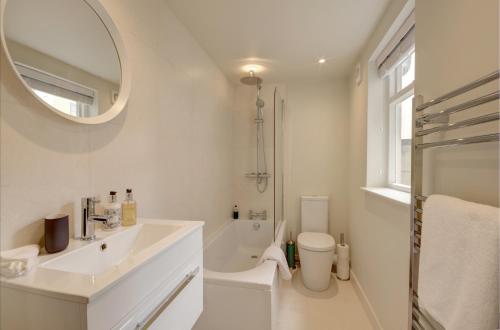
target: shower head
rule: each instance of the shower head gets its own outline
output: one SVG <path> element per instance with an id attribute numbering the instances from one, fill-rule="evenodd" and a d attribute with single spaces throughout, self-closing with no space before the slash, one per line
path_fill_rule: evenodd
<path id="1" fill-rule="evenodd" d="M 259 86 L 264 81 L 259 77 L 255 76 L 254 70 L 249 72 L 250 75 L 246 77 L 241 78 L 240 80 L 242 84 L 253 86 Z"/>

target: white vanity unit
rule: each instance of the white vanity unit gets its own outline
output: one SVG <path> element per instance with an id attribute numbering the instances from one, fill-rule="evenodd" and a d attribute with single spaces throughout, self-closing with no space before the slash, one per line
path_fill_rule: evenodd
<path id="1" fill-rule="evenodd" d="M 191 329 L 203 310 L 203 255 L 202 232 L 203 222 L 166 220 L 140 219 L 136 226 L 123 227 L 111 232 L 96 230 L 97 240 L 90 242 L 72 240 L 66 250 L 58 254 L 39 256 L 37 266 L 28 274 L 19 278 L 1 280 L 0 329 L 146 329 L 158 329 L 181 330 Z"/>

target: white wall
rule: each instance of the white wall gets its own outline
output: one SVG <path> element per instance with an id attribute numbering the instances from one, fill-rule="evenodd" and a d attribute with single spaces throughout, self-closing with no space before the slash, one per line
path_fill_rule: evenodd
<path id="1" fill-rule="evenodd" d="M 162 0 L 135 1 L 129 0 L 104 0 L 104 4 L 121 31 L 133 70 L 133 85 L 129 103 L 125 111 L 112 122 L 96 126 L 85 126 L 72 123 L 46 110 L 31 97 L 17 81 L 2 52 L 1 61 L 0 181 L 1 213 L 1 249 L 38 241 L 43 231 L 41 219 L 47 214 L 62 211 L 72 213 L 74 201 L 84 196 L 99 193 L 104 196 L 110 189 L 117 189 L 123 198 L 124 188 L 133 187 L 139 210 L 139 216 L 150 217 L 194 219 L 206 220 L 206 232 L 212 232 L 229 217 L 232 200 L 231 182 L 232 160 L 231 140 L 232 130 L 232 87 L 204 51 L 178 21 Z"/>
<path id="2" fill-rule="evenodd" d="M 499 68 L 499 2 L 495 0 L 483 0 L 479 3 L 474 0 L 447 0 L 443 1 L 417 1 L 416 12 L 417 27 L 416 34 L 416 78 L 415 93 L 423 96 L 424 100 L 429 100 L 496 70 Z M 498 206 L 500 202 L 499 175 L 499 151 L 498 142 L 447 149 L 438 149 L 424 153 L 424 157 L 431 157 L 432 171 L 423 174 L 432 182 L 423 188 L 428 192 L 446 194 L 472 201 Z M 460 130 L 437 136 L 440 140 L 465 136 L 495 133 L 499 131 L 498 121 L 490 124 L 481 125 L 476 128 Z M 499 83 L 495 81 L 473 92 L 435 107 L 433 112 L 498 89 Z M 451 121 L 461 120 L 474 115 L 498 112 L 499 102 L 492 102 L 451 117 Z"/>
<path id="3" fill-rule="evenodd" d="M 386 330 L 397 329 L 406 329 L 407 325 L 410 237 L 409 207 L 371 194 L 360 189 L 367 184 L 367 128 L 369 107 L 373 105 L 368 102 L 368 74 L 370 58 L 405 5 L 407 0 L 393 0 L 388 7 L 376 28 L 364 47 L 358 60 L 362 69 L 362 82 L 358 87 L 353 76 L 350 82 L 350 142 L 349 147 L 350 183 L 350 191 L 349 240 L 351 247 L 352 268 L 376 316 L 379 326 Z"/>
<path id="4" fill-rule="evenodd" d="M 233 147 L 233 170 L 232 177 L 234 198 L 234 204 L 238 205 L 241 219 L 248 219 L 249 210 L 260 212 L 266 209 L 268 219 L 273 219 L 274 205 L 274 113 L 274 90 L 277 86 L 273 84 L 267 84 L 264 82 L 261 92 L 261 99 L 266 103 L 263 109 L 264 125 L 265 153 L 266 154 L 267 170 L 272 176 L 268 180 L 268 185 L 266 190 L 262 193 L 258 192 L 256 186 L 256 180 L 245 177 L 246 173 L 256 172 L 256 125 L 254 121 L 256 117 L 256 86 L 238 85 L 235 89 L 233 121 L 233 135 L 232 139 Z"/>
<path id="5" fill-rule="evenodd" d="M 377 169 L 367 168 L 373 159 L 367 159 L 367 130 L 369 109 L 379 106 L 368 102 L 369 86 L 373 87 L 369 80 L 370 58 L 398 15 L 405 6 L 406 0 L 393 0 L 375 31 L 365 46 L 359 59 L 363 69 L 363 83 L 357 87 L 353 78 L 351 82 L 351 121 L 350 161 L 351 167 L 349 239 L 352 247 L 352 267 L 382 329 L 406 329 L 409 253 L 409 208 L 358 189 L 367 183 L 366 173 Z M 421 94 L 428 100 L 475 79 L 498 68 L 498 0 L 483 0 L 480 5 L 474 0 L 416 1 L 416 94 Z M 494 205 L 499 204 L 498 143 L 459 148 L 447 151 L 425 152 L 427 171 L 425 175 L 426 193 L 443 193 L 471 200 Z M 484 134 L 498 131 L 498 123 L 485 125 L 475 130 L 469 130 L 461 135 Z M 498 112 L 498 101 L 479 108 L 480 113 Z M 481 94 L 497 89 L 499 83 L 494 83 L 482 89 Z M 443 139 L 456 137 L 455 133 L 439 136 Z"/>
<path id="6" fill-rule="evenodd" d="M 330 233 L 338 242 L 341 233 L 347 233 L 348 209 L 348 171 L 349 123 L 348 88 L 345 78 L 334 81 L 301 82 L 295 81 L 287 84 L 285 119 L 285 218 L 294 237 L 300 232 L 300 195 L 326 195 L 330 197 L 329 210 L 329 227 Z"/>
<path id="7" fill-rule="evenodd" d="M 274 88 L 277 87 L 285 101 L 284 136 L 284 172 L 285 218 L 288 222 L 288 230 L 293 232 L 294 239 L 300 231 L 300 195 L 326 195 L 330 197 L 329 229 L 331 234 L 339 241 L 341 233 L 347 233 L 348 211 L 348 130 L 349 107 L 348 102 L 348 88 L 345 78 L 332 81 L 325 80 L 315 81 L 297 81 L 281 84 L 263 83 L 262 97 L 266 104 L 264 111 L 265 125 L 266 153 L 268 164 L 268 170 L 272 175 L 276 174 L 273 162 L 273 143 L 274 125 L 272 108 Z M 233 148 L 234 156 L 233 179 L 234 202 L 238 203 L 242 218 L 247 218 L 249 209 L 258 210 L 266 209 L 271 220 L 274 202 L 273 178 L 271 178 L 267 191 L 261 194 L 257 192 L 254 180 L 250 180 L 243 175 L 255 170 L 255 107 L 256 88 L 245 86 L 236 86 L 233 125 Z"/>

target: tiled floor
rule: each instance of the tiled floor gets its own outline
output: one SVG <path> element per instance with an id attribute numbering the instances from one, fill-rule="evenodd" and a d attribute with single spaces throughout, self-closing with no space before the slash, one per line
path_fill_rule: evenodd
<path id="1" fill-rule="evenodd" d="M 353 286 L 351 281 L 339 281 L 332 275 L 330 288 L 323 292 L 313 292 L 303 286 L 301 275 L 299 270 L 294 273 L 292 281 L 288 281 L 280 280 L 279 297 L 279 309 L 277 318 L 274 329 L 279 330 L 367 330 L 373 329 Z"/>

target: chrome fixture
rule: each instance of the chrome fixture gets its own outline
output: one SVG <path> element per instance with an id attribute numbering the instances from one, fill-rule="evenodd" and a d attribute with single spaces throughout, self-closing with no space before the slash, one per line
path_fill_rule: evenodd
<path id="1" fill-rule="evenodd" d="M 110 222 L 112 219 L 112 217 L 108 215 L 99 215 L 95 214 L 95 205 L 100 202 L 97 198 L 93 197 L 84 197 L 81 201 L 81 235 L 80 239 L 89 241 L 95 239 L 95 222 L 101 222 L 106 227 L 111 225 Z"/>
<path id="2" fill-rule="evenodd" d="M 270 174 L 264 173 L 260 173 L 250 172 L 252 173 L 247 173 L 245 176 L 248 178 L 254 178 L 258 179 L 265 178 L 269 178 L 270 176 Z"/>
<path id="3" fill-rule="evenodd" d="M 259 212 L 256 212 L 252 210 L 250 210 L 249 213 L 249 219 L 252 220 L 260 219 L 261 220 L 267 220 L 267 210 L 263 210 Z"/>
<path id="4" fill-rule="evenodd" d="M 252 86 L 256 86 L 255 85 L 259 86 L 261 85 L 263 81 L 261 77 L 255 76 L 255 72 L 250 70 L 249 75 L 250 76 L 244 77 L 240 79 L 241 83 Z"/>
<path id="5" fill-rule="evenodd" d="M 264 134 L 264 127 L 263 108 L 265 104 L 263 100 L 260 98 L 260 94 L 263 82 L 262 78 L 256 76 L 254 71 L 250 71 L 249 76 L 241 78 L 240 80 L 243 84 L 257 87 L 257 99 L 256 101 L 257 115 L 254 121 L 257 127 L 256 140 L 257 147 L 256 150 L 256 172 L 250 173 L 245 176 L 256 179 L 257 190 L 261 193 L 265 192 L 268 185 L 269 175 L 267 172 L 267 167 L 265 151 Z"/>
<path id="6" fill-rule="evenodd" d="M 477 106 L 499 100 L 500 96 L 500 91 L 498 90 L 444 109 L 438 112 L 424 111 L 427 109 L 461 95 L 500 78 L 500 70 L 491 73 L 432 100 L 424 103 L 421 95 L 415 96 L 413 111 L 412 168 L 412 183 L 411 220 L 410 224 L 411 228 L 410 240 L 411 248 L 408 328 L 419 330 L 441 330 L 445 328 L 420 305 L 418 293 L 419 269 L 422 230 L 423 223 L 424 205 L 427 198 L 424 194 L 424 149 L 450 147 L 458 147 L 464 145 L 500 141 L 500 132 L 486 134 L 462 137 L 453 139 L 439 140 L 431 142 L 424 142 L 424 137 L 431 134 L 460 129 L 468 127 L 478 127 L 479 125 L 500 120 L 500 112 L 494 112 L 487 114 L 477 114 L 473 113 Z M 449 115 L 460 112 L 469 110 L 470 118 L 451 123 Z M 434 125 L 428 129 L 427 125 Z"/>

